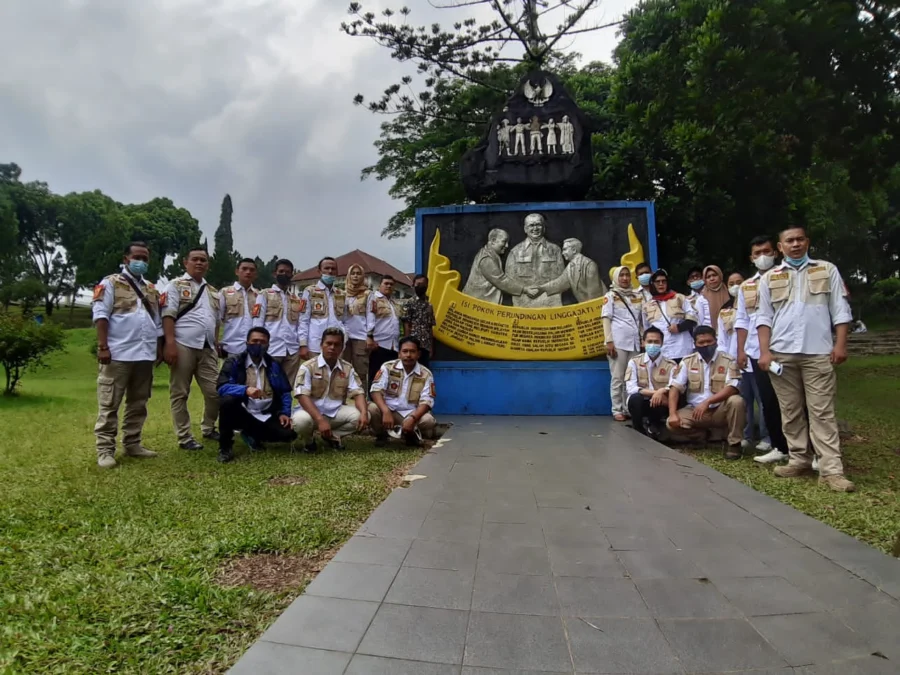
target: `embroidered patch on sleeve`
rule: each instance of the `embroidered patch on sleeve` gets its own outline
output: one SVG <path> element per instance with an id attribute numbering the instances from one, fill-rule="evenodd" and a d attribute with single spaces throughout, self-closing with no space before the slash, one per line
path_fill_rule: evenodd
<path id="1" fill-rule="evenodd" d="M 103 299 L 105 288 L 102 284 L 99 284 L 94 287 L 93 293 L 93 297 L 92 302 L 96 302 Z"/>
<path id="2" fill-rule="evenodd" d="M 260 315 L 262 306 L 259 304 L 255 304 L 251 312 L 251 316 L 254 318 L 258 318 Z"/>

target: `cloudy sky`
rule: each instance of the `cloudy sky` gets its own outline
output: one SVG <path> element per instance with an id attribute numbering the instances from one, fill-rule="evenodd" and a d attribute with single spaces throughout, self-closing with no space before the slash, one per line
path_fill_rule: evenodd
<path id="1" fill-rule="evenodd" d="M 397 206 L 387 195 L 388 184 L 359 180 L 360 170 L 375 161 L 379 118 L 351 103 L 356 92 L 374 96 L 414 67 L 393 62 L 386 51 L 362 39 L 346 37 L 339 30 L 349 0 L 1 0 L 0 9 L 0 121 L 0 162 L 14 161 L 23 168 L 24 180 L 45 180 L 58 193 L 99 189 L 121 202 L 141 202 L 164 195 L 191 211 L 210 240 L 217 224 L 220 204 L 226 191 L 233 197 L 235 245 L 245 255 L 287 254 L 300 269 L 314 264 L 321 256 L 360 248 L 410 271 L 414 260 L 412 237 L 389 242 L 378 234 Z M 427 0 L 363 0 L 364 9 L 378 12 L 385 7 L 410 6 L 412 23 L 449 22 L 473 14 L 472 10 L 434 10 Z M 608 60 L 617 39 L 613 28 L 573 39 L 570 47 L 590 60 Z M 591 18 L 598 23 L 616 20 L 637 0 L 608 0 Z"/>

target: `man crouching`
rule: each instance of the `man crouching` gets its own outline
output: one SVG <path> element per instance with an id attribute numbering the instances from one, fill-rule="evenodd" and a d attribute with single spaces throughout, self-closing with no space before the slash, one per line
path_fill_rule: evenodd
<path id="1" fill-rule="evenodd" d="M 301 408 L 293 414 L 293 427 L 307 452 L 316 452 L 317 444 L 313 436 L 314 430 L 335 449 L 343 449 L 342 440 L 343 436 L 364 430 L 368 424 L 368 415 L 362 386 L 351 364 L 339 358 L 344 349 L 345 335 L 340 327 L 328 327 L 322 332 L 320 354 L 300 365 L 294 392 Z M 355 407 L 344 404 L 349 396 L 354 401 Z"/>
<path id="2" fill-rule="evenodd" d="M 263 327 L 255 327 L 248 332 L 246 351 L 226 359 L 221 368 L 218 380 L 218 392 L 220 399 L 219 422 L 219 448 L 218 461 L 225 463 L 233 461 L 233 437 L 236 430 L 241 430 L 242 437 L 251 449 L 259 449 L 263 442 L 292 442 L 297 436 L 291 428 L 291 386 L 280 366 L 267 354 L 270 337 L 269 331 Z"/>
<path id="3" fill-rule="evenodd" d="M 378 371 L 372 383 L 369 410 L 372 429 L 376 436 L 376 446 L 386 445 L 388 435 L 386 429 L 400 426 L 402 435 L 408 445 L 417 446 L 421 444 L 421 434 L 429 435 L 434 429 L 436 422 L 431 412 L 434 404 L 435 391 L 433 376 L 430 370 L 418 363 L 420 344 L 415 337 L 403 337 L 399 344 L 399 359 L 386 362 Z"/>

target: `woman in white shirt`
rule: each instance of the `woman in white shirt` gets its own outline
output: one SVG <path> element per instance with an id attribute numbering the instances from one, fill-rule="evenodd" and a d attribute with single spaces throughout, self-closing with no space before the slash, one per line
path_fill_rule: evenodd
<path id="1" fill-rule="evenodd" d="M 754 409 L 754 403 L 759 407 L 760 442 L 757 447 L 762 450 L 771 450 L 771 445 L 765 420 L 762 414 L 762 403 L 749 359 L 746 368 L 743 372 L 739 389 L 745 404 L 746 412 L 746 422 L 742 447 L 747 448 L 752 444 L 755 424 Z M 717 333 L 719 347 L 737 360 L 737 334 L 735 329 L 736 307 L 736 298 L 745 279 L 741 273 L 733 272 L 728 277 L 727 281 L 728 291 L 731 298 L 724 304 L 719 312 Z"/>
<path id="2" fill-rule="evenodd" d="M 347 328 L 348 338 L 342 358 L 352 363 L 354 370 L 366 389 L 367 378 L 369 366 L 369 352 L 366 346 L 366 339 L 369 328 L 367 324 L 367 303 L 371 292 L 367 287 L 365 271 L 359 264 L 353 264 L 348 268 L 345 287 L 346 299 L 344 324 Z"/>
<path id="3" fill-rule="evenodd" d="M 616 421 L 625 421 L 627 417 L 627 398 L 625 388 L 625 373 L 629 362 L 640 350 L 642 293 L 633 287 L 631 272 L 627 266 L 621 266 L 613 269 L 611 276 L 612 288 L 604 297 L 601 314 L 611 375 L 611 395 L 613 416 Z"/>
<path id="4" fill-rule="evenodd" d="M 694 346 L 691 332 L 697 323 L 697 318 L 692 307 L 685 296 L 670 289 L 669 280 L 666 270 L 659 269 L 651 276 L 652 299 L 642 302 L 642 324 L 645 329 L 651 325 L 662 331 L 666 337 L 663 342 L 662 355 L 677 362 L 693 352 Z"/>

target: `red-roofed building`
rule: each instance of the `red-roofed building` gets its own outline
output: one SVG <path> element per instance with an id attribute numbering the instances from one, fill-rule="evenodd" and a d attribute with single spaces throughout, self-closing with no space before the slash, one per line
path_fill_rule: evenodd
<path id="1" fill-rule="evenodd" d="M 344 286 L 348 269 L 352 265 L 359 265 L 365 270 L 367 283 L 370 289 L 377 289 L 383 277 L 387 275 L 392 276 L 395 280 L 395 296 L 403 299 L 413 296 L 411 277 L 384 261 L 358 249 L 335 258 L 338 266 L 338 277 L 336 284 L 340 287 Z M 316 283 L 320 276 L 318 268 L 315 266 L 294 275 L 292 282 L 294 292 L 300 294 L 305 287 Z"/>

